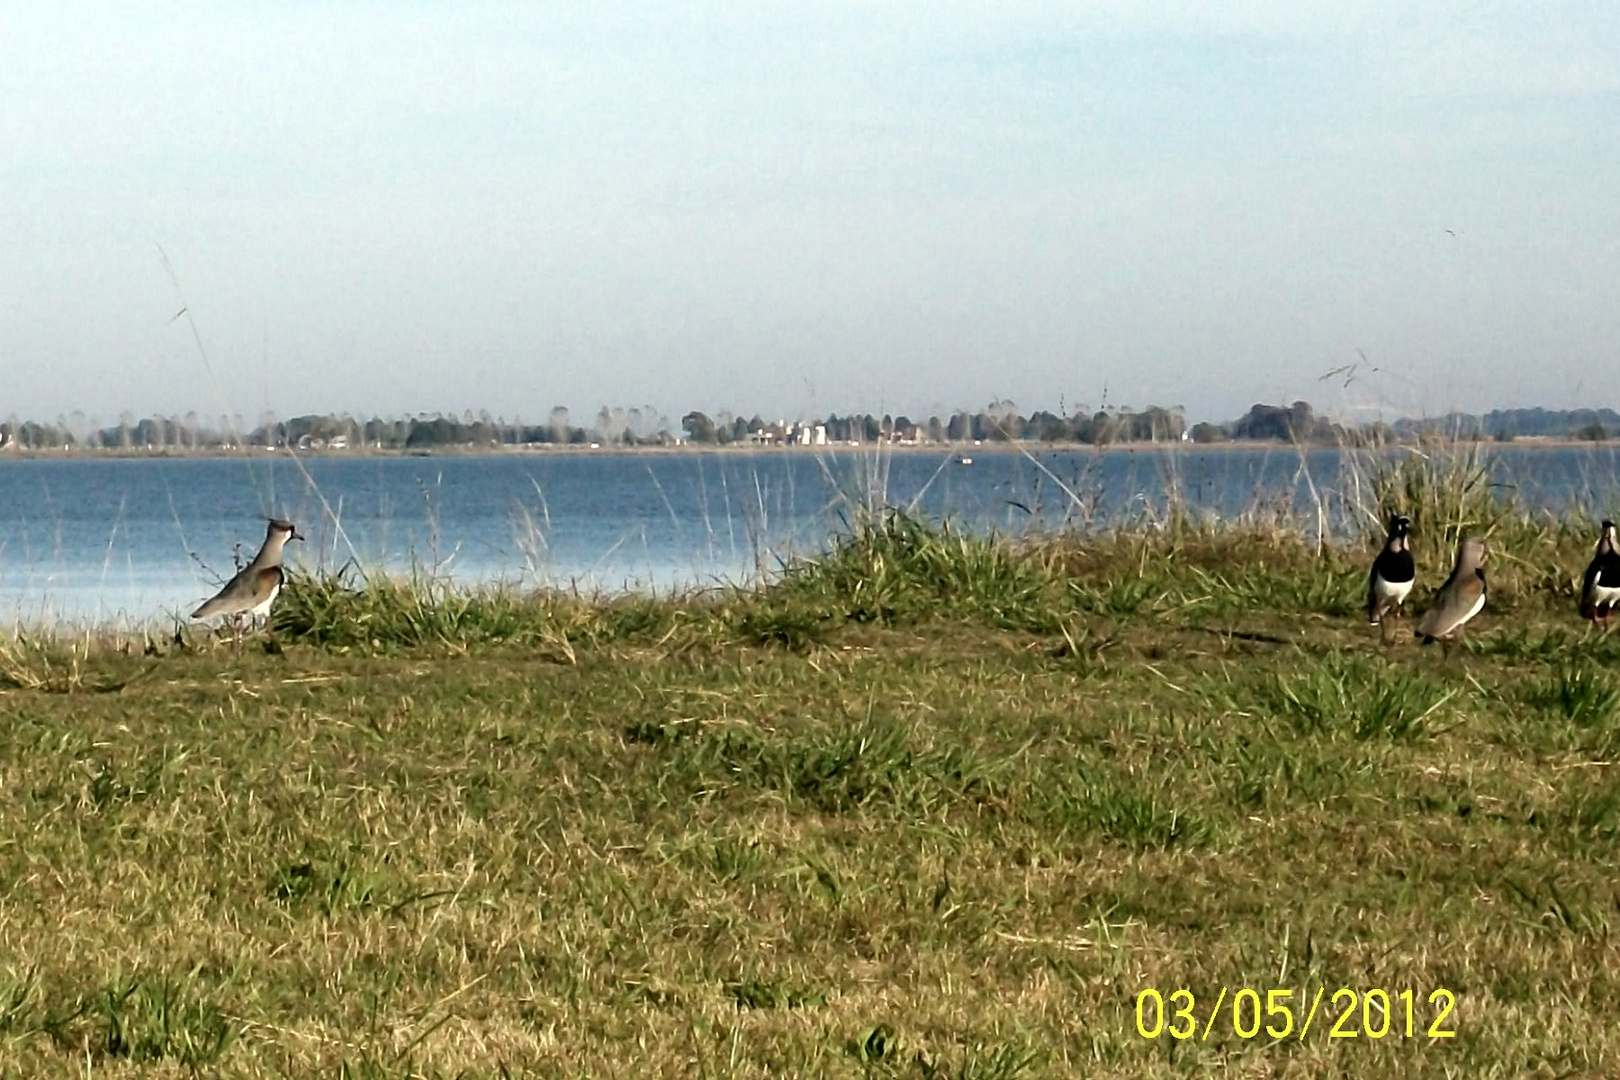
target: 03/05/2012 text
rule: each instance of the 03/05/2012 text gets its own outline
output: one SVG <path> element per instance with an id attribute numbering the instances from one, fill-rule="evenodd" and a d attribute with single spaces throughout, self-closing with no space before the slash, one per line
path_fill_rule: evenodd
<path id="1" fill-rule="evenodd" d="M 1330 1039 L 1395 1037 L 1441 1039 L 1456 1037 L 1451 1015 L 1456 1005 L 1456 994 L 1441 987 L 1424 996 L 1409 989 L 1391 992 L 1377 987 L 1362 992 L 1342 987 L 1328 995 L 1326 987 L 1318 987 L 1311 997 L 1290 988 L 1258 989 L 1222 987 L 1206 1014 L 1192 990 L 1178 989 L 1166 995 L 1151 987 L 1138 992 L 1135 1003 L 1135 1024 L 1140 1037 L 1208 1040 L 1224 1010 L 1229 1014 L 1232 1033 L 1241 1038 L 1306 1039 L 1325 1001 L 1328 1012 L 1322 1016 Z"/>

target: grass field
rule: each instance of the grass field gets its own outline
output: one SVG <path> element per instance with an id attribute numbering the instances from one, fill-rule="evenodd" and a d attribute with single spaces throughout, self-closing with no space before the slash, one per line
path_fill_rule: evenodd
<path id="1" fill-rule="evenodd" d="M 1103 540 L 1005 544 L 960 538 L 896 517 L 762 592 L 606 603 L 567 597 L 447 594 L 425 585 L 298 579 L 277 611 L 274 645 L 256 636 L 239 655 L 213 642 L 10 641 L 0 646 L 0 1072 L 7 1076 L 795 1076 L 939 1078 L 1245 1076 L 1596 1076 L 1620 1073 L 1620 669 L 1620 640 L 1579 623 L 1572 593 L 1593 539 L 1581 528 L 1525 519 L 1493 520 L 1492 597 L 1461 649 L 1381 641 L 1360 610 L 1371 546 L 1318 552 L 1283 535 L 1174 529 Z M 1457 525 L 1422 520 L 1417 610 L 1444 578 Z M 1135 1006 L 1145 988 L 1167 999 L 1163 1031 L 1144 1038 Z M 1192 992 L 1193 1022 L 1173 1014 Z"/>

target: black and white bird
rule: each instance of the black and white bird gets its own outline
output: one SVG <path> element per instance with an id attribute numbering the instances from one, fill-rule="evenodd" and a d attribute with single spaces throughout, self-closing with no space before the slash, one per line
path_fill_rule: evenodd
<path id="1" fill-rule="evenodd" d="M 1380 625 L 1385 614 L 1392 614 L 1397 618 L 1404 614 L 1404 603 L 1411 592 L 1415 581 L 1415 565 L 1408 543 L 1411 521 L 1406 515 L 1394 514 L 1390 518 L 1386 543 L 1373 563 L 1369 577 L 1367 609 L 1369 625 Z"/>
<path id="2" fill-rule="evenodd" d="M 1486 552 L 1484 539 L 1466 536 L 1460 543 L 1453 570 L 1438 592 L 1416 628 L 1417 635 L 1425 645 L 1437 639 L 1461 639 L 1464 625 L 1483 610 L 1488 595 L 1484 565 Z"/>
<path id="3" fill-rule="evenodd" d="M 290 521 L 272 518 L 268 524 L 266 539 L 253 560 L 243 568 L 215 595 L 192 613 L 192 619 L 203 619 L 218 615 L 228 616 L 233 626 L 235 644 L 240 647 L 243 617 L 254 618 L 268 614 L 285 581 L 282 559 L 283 548 L 288 539 L 304 540 Z"/>
<path id="4" fill-rule="evenodd" d="M 1620 551 L 1617 551 L 1616 524 L 1606 519 L 1601 522 L 1601 530 L 1595 554 L 1584 575 L 1579 602 L 1580 615 L 1606 630 L 1620 605 Z"/>

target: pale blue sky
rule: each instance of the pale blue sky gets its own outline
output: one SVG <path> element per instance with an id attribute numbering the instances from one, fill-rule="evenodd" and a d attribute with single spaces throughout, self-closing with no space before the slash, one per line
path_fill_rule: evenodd
<path id="1" fill-rule="evenodd" d="M 1620 9 L 1609 3 L 1196 3 L 694 2 L 682 4 L 413 4 L 7 5 L 0 20 L 0 414 L 277 412 L 478 409 L 539 420 L 557 403 L 591 415 L 602 405 L 746 410 L 786 416 L 863 408 L 924 415 L 1009 397 L 1026 410 L 1080 404 L 1185 405 L 1191 418 L 1231 419 L 1255 402 L 1304 398 L 1363 417 L 1522 405 L 1620 404 Z M 219 381 L 211 383 L 158 250 L 166 251 Z M 1319 375 L 1368 357 L 1349 389 Z"/>

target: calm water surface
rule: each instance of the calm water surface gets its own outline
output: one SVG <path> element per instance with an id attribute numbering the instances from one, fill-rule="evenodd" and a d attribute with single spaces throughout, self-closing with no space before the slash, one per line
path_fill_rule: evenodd
<path id="1" fill-rule="evenodd" d="M 1356 494 L 1338 451 L 1236 450 L 1013 452 L 976 447 L 970 464 L 957 463 L 954 451 L 626 454 L 596 452 L 446 457 L 49 459 L 0 459 L 0 617 L 11 623 L 70 620 L 150 622 L 192 609 L 234 571 L 233 554 L 249 559 L 263 538 L 263 517 L 271 511 L 297 521 L 310 543 L 289 545 L 291 560 L 307 567 L 424 568 L 464 583 L 576 584 L 589 589 L 675 588 L 705 582 L 752 580 L 782 557 L 816 551 L 861 505 L 906 505 L 968 528 L 1006 531 L 1105 524 L 1160 509 L 1171 491 L 1208 513 L 1231 518 L 1261 505 L 1308 507 L 1325 491 L 1336 508 Z M 1503 449 L 1491 453 L 1492 480 L 1531 506 L 1620 513 L 1620 456 L 1612 449 Z"/>

